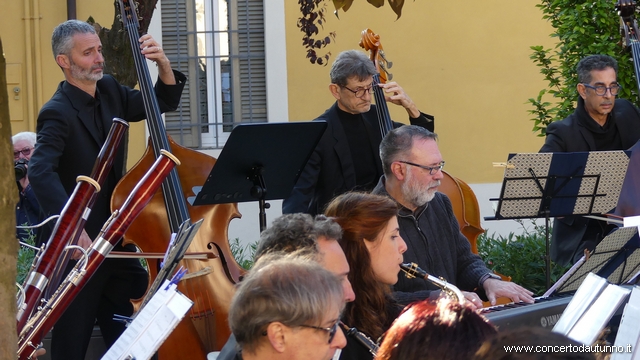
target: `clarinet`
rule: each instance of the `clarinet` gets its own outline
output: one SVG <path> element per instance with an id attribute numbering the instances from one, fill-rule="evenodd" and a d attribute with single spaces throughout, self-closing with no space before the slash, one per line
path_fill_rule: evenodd
<path id="1" fill-rule="evenodd" d="M 31 314 L 40 300 L 47 286 L 51 283 L 55 289 L 58 285 L 56 281 L 56 274 L 66 266 L 59 261 L 65 248 L 68 244 L 75 244 L 80 235 L 84 224 L 89 216 L 91 208 L 97 199 L 97 194 L 100 190 L 100 186 L 106 178 L 112 167 L 118 147 L 128 126 L 127 122 L 118 118 L 114 118 L 112 127 L 95 163 L 90 177 L 80 175 L 77 179 L 77 185 L 62 212 L 46 245 L 34 259 L 32 268 L 23 285 L 24 291 L 24 302 L 17 311 L 17 330 L 19 334 L 22 330 Z M 48 298 L 51 294 L 45 294 L 44 298 Z M 69 258 L 63 255 L 63 259 Z"/>
<path id="2" fill-rule="evenodd" d="M 48 302 L 44 305 L 30 318 L 18 337 L 18 359 L 25 360 L 32 358 L 44 336 L 48 333 L 76 296 L 102 263 L 105 258 L 154 195 L 170 172 L 180 162 L 173 155 L 161 149 L 161 155 L 136 186 L 120 209 L 115 211 L 103 227 L 98 237 L 89 249 L 84 261 L 79 261 Z"/>
<path id="3" fill-rule="evenodd" d="M 354 327 L 350 327 L 341 321 L 340 320 L 340 325 L 344 330 L 347 336 L 350 336 L 354 338 L 369 350 L 369 351 L 374 357 L 377 353 L 379 347 L 373 340 L 363 333 L 359 331 Z"/>
<path id="4" fill-rule="evenodd" d="M 457 300 L 461 304 L 465 302 L 465 298 L 461 291 L 455 286 L 447 282 L 441 278 L 437 278 L 429 274 L 414 263 L 401 263 L 400 266 L 406 277 L 410 279 L 417 276 L 426 280 L 441 288 L 448 296 Z"/>

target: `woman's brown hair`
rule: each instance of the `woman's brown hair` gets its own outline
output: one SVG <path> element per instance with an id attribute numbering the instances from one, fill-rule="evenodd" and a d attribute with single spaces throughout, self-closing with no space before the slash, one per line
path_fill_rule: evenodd
<path id="1" fill-rule="evenodd" d="M 343 228 L 343 236 L 339 242 L 345 253 L 350 269 L 348 277 L 356 296 L 355 301 L 347 304 L 345 311 L 344 322 L 350 326 L 354 327 L 375 339 L 382 335 L 391 320 L 388 314 L 390 289 L 388 285 L 383 284 L 376 279 L 371 263 L 371 258 L 364 241 L 374 242 L 378 236 L 385 228 L 390 220 L 397 215 L 398 208 L 396 203 L 388 197 L 359 192 L 349 192 L 335 198 L 327 207 L 325 214 L 333 219 Z"/>
<path id="2" fill-rule="evenodd" d="M 443 298 L 436 303 L 425 300 L 408 305 L 386 333 L 375 358 L 377 360 L 466 360 L 471 358 L 484 341 L 491 338 L 497 334 L 497 330 L 482 316 L 466 305 Z"/>

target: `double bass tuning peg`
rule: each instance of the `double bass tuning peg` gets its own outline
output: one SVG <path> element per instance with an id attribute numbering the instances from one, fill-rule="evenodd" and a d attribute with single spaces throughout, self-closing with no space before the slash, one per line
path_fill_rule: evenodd
<path id="1" fill-rule="evenodd" d="M 393 64 L 392 62 L 387 60 L 384 54 L 384 51 L 380 51 L 380 53 L 379 53 L 381 57 L 387 65 L 385 66 L 389 69 L 392 68 Z"/>
<path id="2" fill-rule="evenodd" d="M 393 74 L 390 73 L 385 66 L 381 64 L 380 67 L 380 68 L 386 75 L 386 79 L 388 80 L 392 80 L 393 78 Z M 387 67 L 389 67 L 388 64 Z"/>

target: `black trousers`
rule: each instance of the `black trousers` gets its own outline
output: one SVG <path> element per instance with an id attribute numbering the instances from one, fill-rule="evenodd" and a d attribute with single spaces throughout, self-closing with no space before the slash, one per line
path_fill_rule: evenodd
<path id="1" fill-rule="evenodd" d="M 52 332 L 52 341 L 51 356 L 52 360 L 84 360 L 94 325 L 99 324 L 107 349 L 113 344 L 125 329 L 124 323 L 112 320 L 114 314 L 129 316 L 134 312 L 130 299 L 142 298 L 148 286 L 148 274 L 137 259 L 106 259 L 79 293 L 55 325 Z"/>

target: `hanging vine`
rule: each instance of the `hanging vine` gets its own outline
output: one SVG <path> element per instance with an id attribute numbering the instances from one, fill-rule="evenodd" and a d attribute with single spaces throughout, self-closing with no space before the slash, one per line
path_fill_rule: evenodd
<path id="1" fill-rule="evenodd" d="M 298 19 L 297 26 L 303 33 L 303 45 L 306 49 L 307 53 L 306 57 L 310 60 L 311 63 L 326 66 L 331 55 L 331 52 L 327 51 L 320 52 L 335 39 L 336 33 L 332 31 L 328 32 L 328 35 L 320 35 L 320 30 L 324 28 L 326 7 L 329 0 L 298 0 L 300 7 L 300 11 L 302 16 Z M 345 12 L 350 8 L 354 0 L 331 0 L 335 8 L 334 14 L 337 18 L 340 10 Z M 400 18 L 404 0 L 387 0 L 390 6 L 399 19 Z M 366 0 L 373 6 L 378 8 L 384 5 L 384 0 Z"/>
<path id="2" fill-rule="evenodd" d="M 318 54 L 319 50 L 325 48 L 336 36 L 335 32 L 331 32 L 323 38 L 319 37 L 320 28 L 323 28 L 325 20 L 326 5 L 325 0 L 298 0 L 302 17 L 299 18 L 297 25 L 304 34 L 302 40 L 307 52 L 306 56 L 312 64 L 327 65 L 330 57 L 331 53 L 327 51 L 323 54 Z"/>

